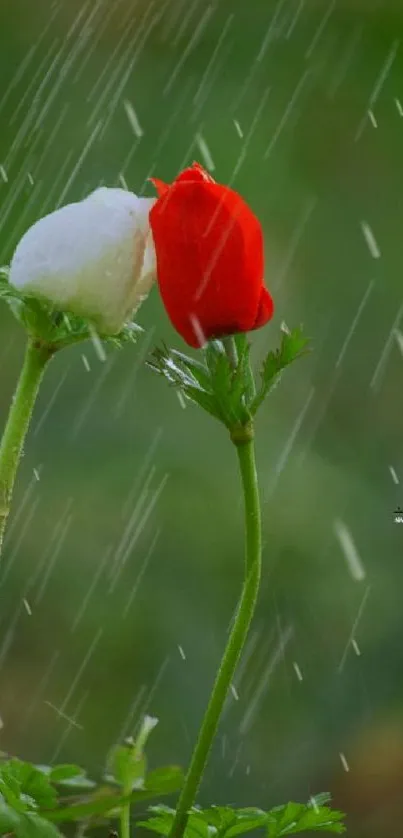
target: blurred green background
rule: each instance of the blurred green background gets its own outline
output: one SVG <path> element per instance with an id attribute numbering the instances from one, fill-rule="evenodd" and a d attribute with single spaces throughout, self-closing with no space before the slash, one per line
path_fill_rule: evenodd
<path id="1" fill-rule="evenodd" d="M 274 321 L 253 337 L 256 364 L 279 339 L 280 323 L 303 324 L 314 343 L 314 354 L 290 369 L 259 415 L 257 448 L 263 502 L 264 566 L 262 593 L 248 648 L 228 703 L 199 801 L 267 806 L 328 789 L 348 815 L 349 836 L 395 838 L 403 815 L 403 529 L 393 521 L 396 505 L 403 506 L 403 461 L 402 300 L 403 84 L 402 9 L 400 1 L 350 0 L 210 0 L 63 0 L 1 0 L 0 264 L 7 263 L 20 236 L 39 216 L 106 183 L 151 195 L 150 174 L 169 180 L 194 158 L 211 167 L 215 178 L 241 191 L 264 223 L 267 255 L 266 280 L 277 304 Z M 223 429 L 193 407 L 182 408 L 175 395 L 143 365 L 152 346 L 164 339 L 179 348 L 155 289 L 137 317 L 147 332 L 139 345 L 114 353 L 102 364 L 90 344 L 66 352 L 52 362 L 41 392 L 19 476 L 1 573 L 1 747 L 30 760 L 80 760 L 99 777 L 111 744 L 132 731 L 145 710 L 161 720 L 148 748 L 151 764 L 188 761 L 240 587 L 243 549 L 242 506 L 234 453 Z M 4 423 L 22 359 L 25 336 L 4 305 L 0 311 L 0 420 Z M 127 102 L 134 108 L 140 128 L 129 123 Z M 351 539 L 358 557 L 352 563 Z"/>

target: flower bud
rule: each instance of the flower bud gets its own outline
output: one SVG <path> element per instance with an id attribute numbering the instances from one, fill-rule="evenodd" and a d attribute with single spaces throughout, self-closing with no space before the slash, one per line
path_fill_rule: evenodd
<path id="1" fill-rule="evenodd" d="M 54 308 L 90 319 L 101 334 L 117 334 L 148 294 L 155 277 L 155 254 L 149 223 L 149 213 L 155 199 L 142 198 L 122 189 L 101 187 L 82 201 L 64 206 L 36 222 L 25 234 L 17 246 L 11 263 L 9 282 L 24 294 L 48 301 Z"/>
<path id="2" fill-rule="evenodd" d="M 216 182 L 197 162 L 181 172 L 171 185 L 151 177 L 159 196 L 149 215 L 157 260 L 157 278 L 163 303 L 174 327 L 189 345 L 196 348 L 203 346 L 210 339 L 245 332 L 262 327 L 273 316 L 273 301 L 264 283 L 264 252 L 262 228 L 258 219 L 244 200 L 233 190 Z"/>

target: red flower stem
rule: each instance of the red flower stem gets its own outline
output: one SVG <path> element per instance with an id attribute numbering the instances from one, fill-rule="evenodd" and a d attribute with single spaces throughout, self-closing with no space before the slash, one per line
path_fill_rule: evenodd
<path id="1" fill-rule="evenodd" d="M 255 461 L 254 443 L 250 427 L 244 438 L 236 443 L 244 497 L 246 540 L 244 584 L 231 631 L 216 678 L 194 750 L 183 788 L 179 800 L 169 838 L 182 838 L 186 828 L 190 810 L 194 803 L 218 726 L 223 707 L 240 657 L 248 634 L 258 595 L 261 571 L 261 516 L 257 475 Z"/>
<path id="2" fill-rule="evenodd" d="M 11 501 L 16 475 L 33 409 L 46 365 L 53 353 L 53 350 L 37 342 L 28 341 L 24 360 L 17 388 L 15 392 L 0 446 L 0 556 L 2 548 L 4 534 L 10 509 Z"/>

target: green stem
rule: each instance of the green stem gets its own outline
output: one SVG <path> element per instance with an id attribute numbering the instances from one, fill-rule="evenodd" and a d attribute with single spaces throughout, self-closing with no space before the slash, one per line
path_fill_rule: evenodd
<path id="1" fill-rule="evenodd" d="M 234 371 L 236 370 L 238 365 L 238 354 L 236 345 L 235 340 L 233 336 L 228 336 L 221 339 L 228 358 L 230 365 Z"/>
<path id="2" fill-rule="evenodd" d="M 120 838 L 130 838 L 130 812 L 131 814 L 130 802 L 121 806 L 120 819 Z M 128 793 L 130 795 L 131 788 Z"/>
<path id="3" fill-rule="evenodd" d="M 241 596 L 232 628 L 205 714 L 182 791 L 179 800 L 171 832 L 169 838 L 182 838 L 186 827 L 189 811 L 193 804 L 200 784 L 228 691 L 232 682 L 238 661 L 242 652 L 254 612 L 258 594 L 261 571 L 261 524 L 259 496 L 253 439 L 247 439 L 236 444 L 242 481 L 245 511 L 246 543 L 245 576 Z"/>
<path id="4" fill-rule="evenodd" d="M 37 342 L 28 341 L 24 360 L 17 388 L 15 392 L 0 446 L 0 556 L 7 521 L 9 513 L 16 474 L 33 409 L 45 367 L 53 352 L 51 348 Z"/>

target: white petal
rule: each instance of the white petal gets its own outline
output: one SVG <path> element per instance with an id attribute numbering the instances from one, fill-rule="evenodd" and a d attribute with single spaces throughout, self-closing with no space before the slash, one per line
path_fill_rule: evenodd
<path id="1" fill-rule="evenodd" d="M 143 262 L 149 233 L 148 214 L 155 199 L 140 198 L 125 190 L 102 187 L 80 202 L 68 205 L 41 219 L 28 230 L 17 247 L 10 268 L 10 282 L 25 293 L 45 298 L 57 307 L 92 319 L 101 332 L 112 334 L 118 332 L 146 291 L 142 281 Z"/>

